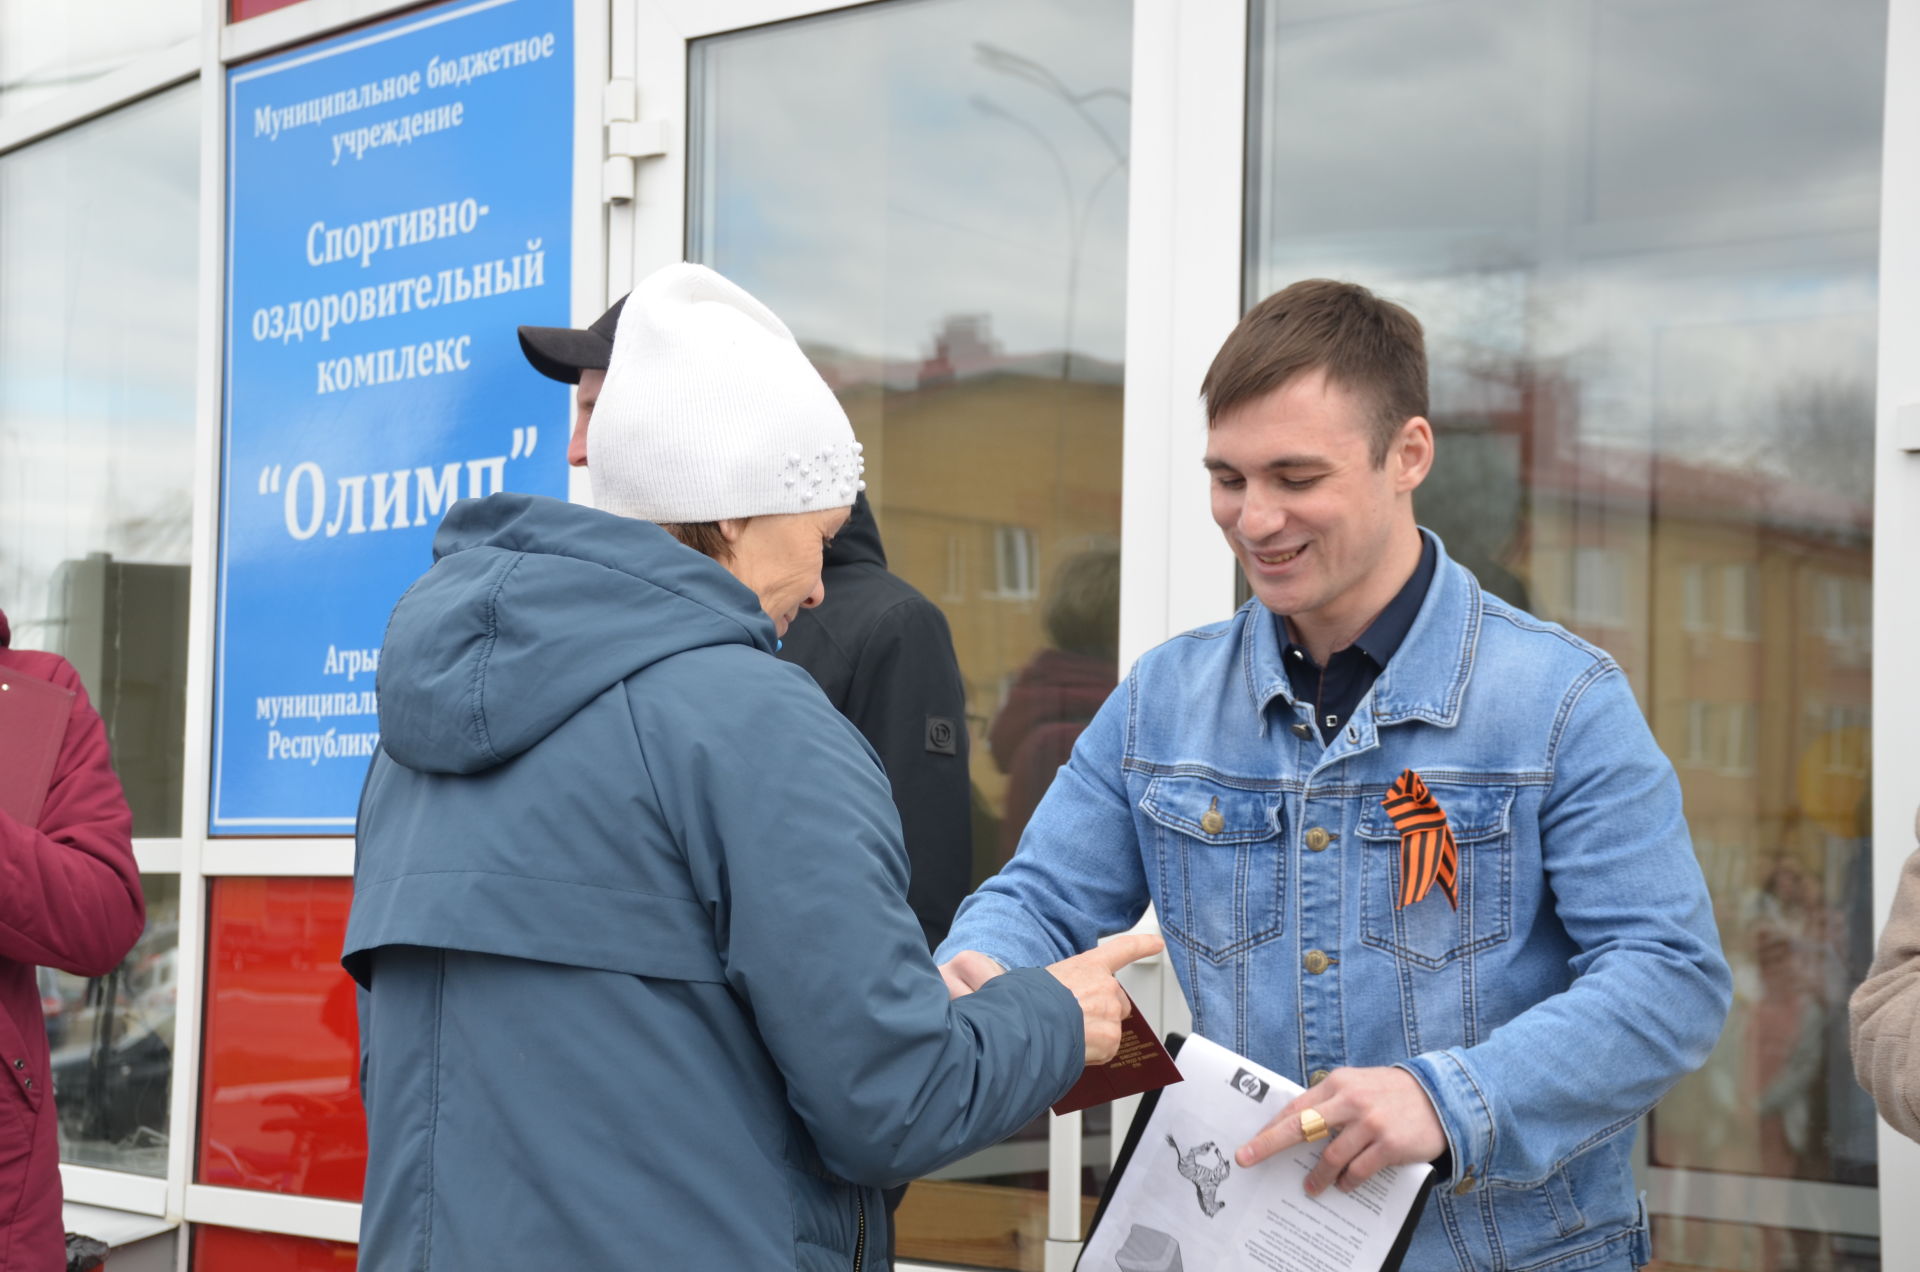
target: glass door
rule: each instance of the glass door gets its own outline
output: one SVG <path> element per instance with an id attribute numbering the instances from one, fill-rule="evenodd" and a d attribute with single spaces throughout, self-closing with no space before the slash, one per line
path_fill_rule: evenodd
<path id="1" fill-rule="evenodd" d="M 640 115 L 685 100 L 684 151 L 643 172 L 636 192 L 634 277 L 680 256 L 709 264 L 765 301 L 788 325 L 847 409 L 866 453 L 868 493 L 889 569 L 944 612 L 965 687 L 965 721 L 955 742 L 971 774 L 970 836 L 939 861 L 916 861 L 916 897 L 945 911 L 1008 859 L 1035 804 L 1118 675 L 1132 25 L 1130 0 L 899 0 L 817 13 L 817 4 L 680 6 L 640 2 Z M 897 1214 L 900 1260 L 1042 1272 L 1050 1239 L 1078 1241 L 1112 1160 L 1111 1108 L 1061 1120 L 1046 1114 L 1007 1141 L 910 1186 Z"/>

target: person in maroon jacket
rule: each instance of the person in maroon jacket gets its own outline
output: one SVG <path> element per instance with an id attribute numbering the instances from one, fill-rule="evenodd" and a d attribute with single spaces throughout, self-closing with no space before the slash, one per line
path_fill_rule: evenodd
<path id="1" fill-rule="evenodd" d="M 1043 615 L 1051 646 L 1040 651 L 1020 670 L 988 732 L 989 747 L 997 767 L 1009 777 L 1000 827 L 1000 856 L 995 869 L 1011 861 L 1025 826 L 1056 775 L 1071 755 L 1073 744 L 1117 684 L 1118 607 L 1120 568 L 1118 549 L 1095 547 L 1065 559 L 1056 571 Z"/>
<path id="2" fill-rule="evenodd" d="M 144 898 L 131 844 L 131 814 L 111 763 L 106 732 L 72 665 L 56 654 L 12 650 L 7 619 L 0 611 L 0 677 L 10 670 L 72 690 L 76 696 L 38 823 L 28 826 L 0 809 L 0 1068 L 5 1074 L 0 1092 L 0 1272 L 44 1272 L 66 1266 L 57 1130 L 36 969 L 41 964 L 91 978 L 108 974 L 136 943 L 145 925 Z"/>

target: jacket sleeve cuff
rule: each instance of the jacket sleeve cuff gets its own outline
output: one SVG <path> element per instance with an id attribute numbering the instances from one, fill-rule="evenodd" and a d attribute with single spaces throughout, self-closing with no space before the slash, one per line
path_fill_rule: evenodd
<path id="1" fill-rule="evenodd" d="M 1449 1178 L 1435 1181 L 1463 1193 L 1477 1190 L 1487 1177 L 1495 1146 L 1495 1130 L 1491 1103 L 1484 1089 L 1461 1059 L 1451 1051 L 1429 1051 L 1397 1065 L 1419 1081 L 1440 1119 L 1447 1143 L 1452 1172 Z"/>
<path id="2" fill-rule="evenodd" d="M 1006 971 L 1024 967 L 1044 967 L 1064 956 L 1051 955 L 1043 949 L 1037 949 L 1004 933 L 995 931 L 975 931 L 970 933 L 950 934 L 936 949 L 933 956 L 936 965 L 943 965 L 962 952 L 969 950 L 985 955 Z"/>

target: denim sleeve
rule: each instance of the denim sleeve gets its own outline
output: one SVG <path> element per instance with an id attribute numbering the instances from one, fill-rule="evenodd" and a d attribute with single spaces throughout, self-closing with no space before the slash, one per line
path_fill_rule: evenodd
<path id="1" fill-rule="evenodd" d="M 1732 988 L 1704 880 L 1693 855 L 1676 775 L 1652 737 L 1621 671 L 1610 662 L 1599 664 L 1566 697 L 1552 743 L 1552 781 L 1539 812 L 1539 832 L 1548 889 L 1557 917 L 1575 946 L 1572 984 L 1501 1026 L 1478 1045 L 1427 1052 L 1402 1065 L 1420 1080 L 1441 1115 L 1459 1181 L 1537 1186 L 1571 1158 L 1633 1125 L 1680 1077 L 1702 1065 L 1722 1032 Z"/>
<path id="2" fill-rule="evenodd" d="M 934 956 L 943 963 L 965 949 L 977 950 L 1008 968 L 1045 965 L 1093 947 L 1101 937 L 1133 927 L 1145 910 L 1150 896 L 1123 772 L 1125 741 L 1135 686 L 1135 672 L 1112 692 L 1080 737 L 1029 821 L 1012 860 L 962 904 L 949 935 Z"/>

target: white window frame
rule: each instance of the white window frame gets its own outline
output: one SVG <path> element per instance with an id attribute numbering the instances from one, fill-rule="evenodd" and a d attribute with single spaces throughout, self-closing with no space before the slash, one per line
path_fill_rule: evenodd
<path id="1" fill-rule="evenodd" d="M 1627 564 L 1624 552 L 1616 546 L 1604 545 L 1575 546 L 1572 553 L 1572 593 L 1570 611 L 1578 623 L 1599 627 L 1624 627 L 1627 622 Z"/>
<path id="2" fill-rule="evenodd" d="M 1704 767 L 1711 762 L 1711 742 L 1713 730 L 1714 704 L 1703 700 L 1694 699 L 1686 701 L 1686 746 L 1683 763 L 1693 767 Z"/>
<path id="3" fill-rule="evenodd" d="M 1914 809 L 1920 802 L 1920 668 L 1905 652 L 1920 615 L 1920 601 L 1907 576 L 1920 542 L 1920 365 L 1908 355 L 1920 335 L 1920 80 L 1904 71 L 1920 64 L 1920 0 L 1892 0 L 1889 7 L 1887 97 L 1883 145 L 1878 382 L 1876 422 L 1872 645 L 1872 754 L 1877 764 L 1872 794 L 1874 910 L 1877 930 L 1889 913 L 1903 865 L 1913 849 Z M 1879 1127 L 1879 1224 L 1883 1268 L 1920 1267 L 1920 1209 L 1909 1202 L 1920 1193 L 1920 1146 L 1882 1122 Z"/>
<path id="4" fill-rule="evenodd" d="M 1750 562 L 1731 562 L 1720 566 L 1722 635 L 1730 639 L 1757 641 L 1761 636 L 1760 598 L 1761 580 L 1758 566 Z"/>
<path id="5" fill-rule="evenodd" d="M 1038 577 L 1039 573 L 1038 541 L 1032 530 L 1026 526 L 1002 524 L 993 527 L 994 588 L 984 594 L 990 599 L 1029 602 L 1037 598 L 1039 591 Z"/>
<path id="6" fill-rule="evenodd" d="M 1720 711 L 1722 722 L 1720 769 L 1722 773 L 1731 776 L 1749 776 L 1753 773 L 1758 746 L 1758 704 L 1746 701 L 1733 701 L 1721 704 Z"/>
<path id="7" fill-rule="evenodd" d="M 1712 626 L 1705 566 L 1697 562 L 1690 562 L 1681 567 L 1682 626 L 1689 634 L 1703 634 L 1711 631 Z"/>

